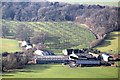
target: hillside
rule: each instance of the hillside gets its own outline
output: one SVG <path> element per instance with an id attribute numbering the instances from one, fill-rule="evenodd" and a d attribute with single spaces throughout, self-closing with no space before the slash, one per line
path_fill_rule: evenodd
<path id="1" fill-rule="evenodd" d="M 114 31 L 116 32 L 110 32 L 112 33 L 108 34 L 104 41 L 99 45 L 96 47 L 97 49 L 103 51 L 103 52 L 114 53 L 120 53 L 120 47 L 119 49 L 120 42 L 119 44 L 120 32 L 118 31 Z"/>
<path id="2" fill-rule="evenodd" d="M 94 39 L 95 41 L 95 36 L 88 30 L 83 28 L 83 26 L 79 25 L 79 26 L 71 22 L 25 22 L 9 21 L 3 20 L 2 23 L 4 28 L 6 25 L 9 30 L 9 32 L 8 36 L 10 35 L 14 37 L 15 37 L 15 34 L 16 28 L 20 26 L 21 25 L 25 25 L 27 27 L 31 28 L 31 29 L 35 31 L 33 32 L 42 32 L 48 35 L 48 36 L 45 41 L 46 46 L 48 50 L 51 50 L 56 51 L 57 49 L 57 52 L 61 51 L 62 49 L 71 48 L 82 48 L 89 47 L 90 41 L 91 43 Z"/>
<path id="3" fill-rule="evenodd" d="M 53 49 L 57 48 L 61 49 L 68 48 L 79 48 L 88 47 L 91 41 L 94 41 L 92 44 L 92 47 L 94 47 L 99 44 L 106 34 L 112 31 L 116 31 L 120 29 L 119 24 L 120 26 L 119 19 L 119 13 L 120 7 L 115 7 L 96 5 L 91 5 L 75 4 L 56 2 L 50 2 L 46 1 L 44 2 L 38 2 L 40 3 L 35 2 L 31 3 L 32 2 L 2 2 L 1 8 L 2 10 L 3 16 L 2 14 L 3 24 L 2 28 L 9 30 L 10 28 L 10 31 L 9 32 L 5 32 L 3 29 L 3 36 L 7 35 L 8 36 L 12 36 L 16 37 L 16 32 L 20 32 L 24 29 L 21 28 L 20 31 L 16 28 L 19 28 L 20 26 L 25 27 L 23 26 L 29 27 L 25 29 L 32 28 L 27 32 L 31 32 L 33 31 L 47 34 L 47 38 L 45 44 L 46 44 L 48 49 Z M 87 30 L 88 28 L 91 32 L 86 32 L 86 30 L 82 28 L 80 28 L 81 24 L 83 24 L 87 26 Z M 24 33 L 24 35 L 28 35 L 29 36 L 25 38 L 33 37 L 33 34 L 36 35 L 33 33 Z M 91 37 L 90 35 L 93 33 L 95 35 L 97 40 L 95 41 L 95 37 Z M 10 21 L 5 21 L 5 20 L 9 20 Z M 6 28 L 9 27 L 9 29 Z M 77 24 L 79 25 L 74 25 Z M 18 35 L 21 36 L 23 35 Z"/>
<path id="4" fill-rule="evenodd" d="M 119 24 L 120 26 L 119 19 L 120 19 L 118 15 L 119 15 L 120 7 L 107 6 L 103 5 L 87 5 L 77 3 L 77 4 L 66 3 L 56 2 L 49 2 L 45 0 L 45 2 L 8 2 L 11 1 L 20 1 L 18 0 L 10 0 L 7 2 L 3 2 L 8 0 L 1 1 L 3 1 L 1 5 L 0 4 L 0 9 L 2 9 L 2 19 L 0 19 L 0 29 L 2 29 L 2 38 L 0 38 L 1 44 L 0 53 L 7 51 L 8 52 L 14 52 L 22 50 L 18 47 L 18 40 L 25 40 L 37 45 L 39 43 L 44 44 L 46 48 L 46 50 L 51 51 L 56 54 L 59 55 L 59 54 L 63 55 L 62 50 L 68 48 L 73 48 L 77 49 L 85 48 L 89 47 L 91 42 L 95 42 L 95 43 L 103 41 L 100 45 L 96 48 L 103 52 L 116 53 L 118 49 L 118 39 L 117 35 L 119 35 L 119 33 L 115 32 L 109 33 L 112 31 L 117 31 L 120 29 Z M 27 65 L 22 69 L 16 69 L 11 72 L 7 73 L 7 72 L 3 73 L 3 78 L 57 78 L 109 78 L 117 78 L 118 76 L 118 67 L 103 67 L 105 66 L 97 67 L 85 67 L 69 68 L 66 64 L 66 66 L 59 64 L 38 64 L 34 65 Z M 3 67 L 7 64 L 10 69 L 11 66 L 11 68 L 16 66 L 16 68 L 20 66 L 22 67 L 21 63 L 25 64 L 28 58 L 24 55 L 20 53 L 19 54 L 15 53 L 17 55 L 11 54 L 1 59 L 0 60 L 0 64 L 1 62 L 5 63 L 1 66 Z M 106 35 L 108 35 L 104 41 L 104 35 L 108 34 Z M 29 0 L 25 0 L 23 1 L 27 1 Z M 71 1 L 73 0 L 68 0 Z"/>
<path id="5" fill-rule="evenodd" d="M 44 2 L 38 2 L 40 3 L 34 2 L 2 2 L 1 8 L 2 10 L 2 19 L 9 20 L 21 21 L 34 22 L 44 22 L 48 21 L 49 22 L 53 21 L 55 22 L 68 21 L 72 21 L 79 24 L 86 24 L 93 33 L 100 36 L 110 32 L 113 31 L 118 30 L 120 29 L 119 24 L 120 19 L 118 15 L 119 15 L 120 9 L 120 7 L 114 7 L 98 5 L 97 4 L 95 5 L 74 4 L 59 2 L 50 2 L 46 1 Z"/>

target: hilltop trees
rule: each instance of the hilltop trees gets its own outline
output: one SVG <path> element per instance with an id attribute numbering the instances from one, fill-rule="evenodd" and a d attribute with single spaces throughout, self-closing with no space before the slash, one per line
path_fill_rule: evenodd
<path id="1" fill-rule="evenodd" d="M 96 11 L 94 10 L 100 10 L 106 7 L 98 5 L 90 5 L 86 6 L 88 5 L 72 4 L 65 3 L 53 2 L 41 2 L 37 3 L 23 2 L 13 3 L 15 2 L 10 3 L 4 2 L 2 4 L 2 11 L 3 15 L 2 18 L 4 19 L 23 21 L 74 21 L 76 17 L 81 15 L 85 14 L 85 16 L 88 16 L 94 12 Z"/>
<path id="2" fill-rule="evenodd" d="M 106 33 L 116 30 L 120 29 L 119 28 L 119 23 L 117 22 L 119 22 L 118 18 L 118 14 L 119 10 L 118 12 L 117 7 L 116 9 L 114 8 L 105 7 L 104 9 L 98 10 L 94 10 L 94 8 L 92 12 L 91 10 L 90 12 L 90 9 L 88 14 L 87 11 L 81 16 L 76 17 L 76 18 L 75 22 L 82 23 L 82 24 L 86 24 L 88 27 L 93 33 L 102 37 L 102 35 L 106 34 Z M 95 13 L 93 12 L 94 11 L 95 11 Z M 90 14 L 91 13 L 93 14 Z"/>
<path id="3" fill-rule="evenodd" d="M 6 18 L 9 20 L 13 20 L 14 18 L 15 12 L 12 7 L 11 8 L 12 3 L 8 3 L 8 5 L 4 6 L 3 5 L 1 9 L 4 11 L 1 13 L 5 15 L 1 15 L 3 16 L 1 17 L 5 19 Z"/>
<path id="4" fill-rule="evenodd" d="M 90 17 L 91 21 L 91 25 L 92 23 L 94 27 L 97 27 L 95 28 L 99 30 L 97 31 L 93 31 L 97 34 L 99 34 L 100 31 L 101 33 L 101 27 L 103 27 L 105 31 L 105 33 L 107 33 L 111 31 L 119 29 L 118 28 L 118 11 L 114 10 L 115 9 L 106 8 L 102 10 L 97 12 Z"/>

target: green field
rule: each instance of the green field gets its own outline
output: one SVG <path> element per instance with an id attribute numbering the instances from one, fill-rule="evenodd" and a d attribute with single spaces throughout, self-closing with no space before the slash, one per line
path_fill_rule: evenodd
<path id="1" fill-rule="evenodd" d="M 116 78 L 118 77 L 117 73 L 118 75 L 118 68 L 112 67 L 85 67 L 71 68 L 67 67 L 69 66 L 64 66 L 60 64 L 45 64 L 47 65 L 43 64 L 45 65 L 25 65 L 27 66 L 23 69 L 16 69 L 15 71 L 7 73 L 4 73 L 2 77 L 5 78 Z M 5 48 L 2 48 L 6 50 L 6 48 L 8 47 L 4 46 L 5 44 L 8 45 L 10 44 L 11 41 L 12 43 L 14 45 L 9 48 L 7 50 L 15 51 L 19 50 L 19 48 L 15 48 L 16 45 L 16 47 L 18 46 L 17 41 L 8 39 L 2 39 L 3 43 L 5 40 L 6 42 L 2 44 L 4 47 Z"/>
<path id="2" fill-rule="evenodd" d="M 118 42 L 120 38 L 120 32 L 118 31 L 114 32 L 111 32 L 111 33 L 107 35 L 106 39 L 98 46 L 96 48 L 104 52 L 113 53 L 120 53 L 120 46 L 119 48 L 120 43 Z"/>
<path id="3" fill-rule="evenodd" d="M 4 39 L 0 38 L 0 46 L 1 44 L 0 52 L 7 52 L 5 51 L 10 52 L 21 51 L 21 50 L 18 45 L 18 42 L 16 40 Z"/>
<path id="4" fill-rule="evenodd" d="M 118 77 L 117 73 L 118 75 L 118 69 L 113 67 L 85 67 L 71 68 L 67 66 L 64 66 L 60 64 L 58 65 L 59 64 L 54 65 L 56 64 L 48 64 L 50 65 L 46 64 L 47 65 L 43 64 L 45 65 L 30 65 L 28 66 L 24 69 L 17 70 L 11 73 L 5 74 L 4 73 L 3 78 L 116 78 Z"/>

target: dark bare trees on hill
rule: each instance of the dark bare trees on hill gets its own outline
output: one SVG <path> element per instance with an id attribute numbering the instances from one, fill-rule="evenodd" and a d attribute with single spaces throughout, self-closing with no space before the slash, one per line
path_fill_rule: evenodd
<path id="1" fill-rule="evenodd" d="M 86 15 L 86 17 L 83 13 L 83 16 L 79 16 L 75 18 L 77 19 L 75 21 L 79 23 L 86 24 L 89 28 L 91 30 L 97 35 L 100 35 L 101 37 L 101 34 L 106 34 L 107 33 L 115 30 L 119 30 L 120 27 L 119 26 L 118 12 L 119 12 L 118 8 L 114 9 L 116 8 L 111 8 L 107 7 L 105 8 L 100 10 L 96 10 L 96 12 L 94 12 L 94 13 L 91 11 L 90 10 L 89 14 L 92 13 L 94 14 L 91 15 L 89 16 Z M 102 30 L 102 33 L 101 32 Z"/>
<path id="2" fill-rule="evenodd" d="M 71 21 L 75 20 L 76 16 L 82 15 L 83 14 L 89 10 L 92 9 L 92 10 L 94 9 L 99 10 L 104 8 L 104 6 L 96 5 L 92 5 L 86 6 L 88 5 L 72 4 L 65 3 L 53 2 L 41 2 L 37 3 L 33 2 L 34 3 L 26 2 L 3 2 L 2 5 L 2 10 L 3 14 L 2 18 L 4 19 L 23 21 Z"/>
<path id="3" fill-rule="evenodd" d="M 93 26 L 99 29 L 101 27 L 105 28 L 105 33 L 107 33 L 111 31 L 119 29 L 118 28 L 118 11 L 114 10 L 115 9 L 106 8 L 102 10 L 97 12 L 93 15 L 90 17 L 92 19 L 91 24 L 92 22 Z M 98 31 L 102 31 L 100 30 L 96 31 L 93 32 L 98 32 L 96 34 L 100 32 Z"/>
<path id="4" fill-rule="evenodd" d="M 105 7 L 104 9 L 98 10 L 96 12 L 89 16 L 86 15 L 86 17 L 83 13 L 83 16 L 80 16 L 76 17 L 76 18 L 75 22 L 79 23 L 86 24 L 88 29 L 89 29 L 96 35 L 97 39 L 97 40 L 92 42 L 90 45 L 90 47 L 94 47 L 101 43 L 105 37 L 107 33 L 111 32 L 112 31 L 118 30 L 120 29 L 119 25 L 120 27 L 119 20 L 118 15 L 119 17 L 118 12 L 119 14 L 120 10 L 117 10 L 120 8 L 115 8 Z M 88 14 L 90 14 L 89 12 Z M 92 14 L 92 11 L 91 12 Z"/>

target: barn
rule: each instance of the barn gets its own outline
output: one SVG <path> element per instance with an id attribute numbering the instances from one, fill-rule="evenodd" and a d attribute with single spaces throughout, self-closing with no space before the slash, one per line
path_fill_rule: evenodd
<path id="1" fill-rule="evenodd" d="M 55 55 L 55 54 L 49 51 L 45 50 L 37 50 L 33 53 L 36 55 L 41 56 L 46 56 Z"/>

